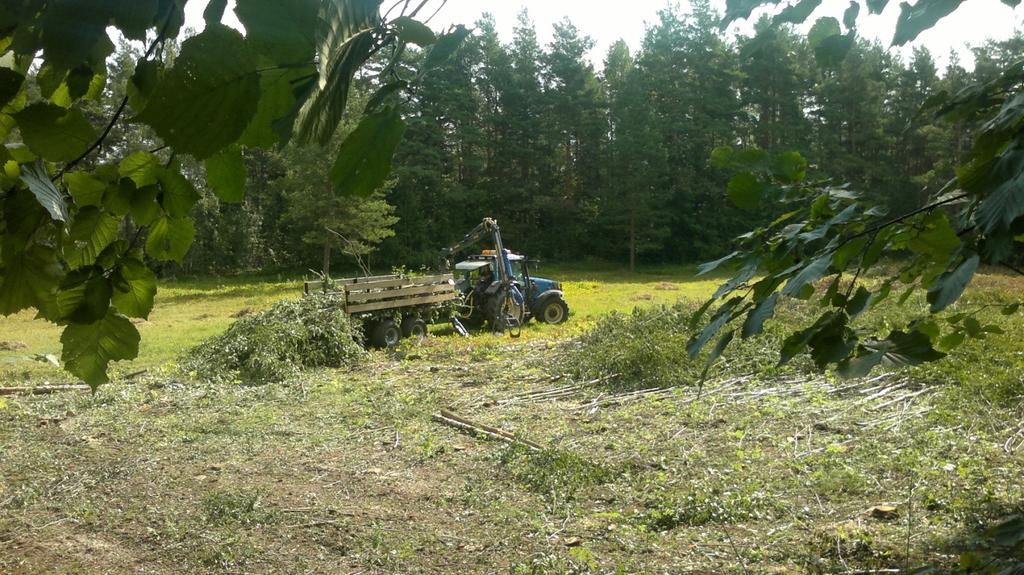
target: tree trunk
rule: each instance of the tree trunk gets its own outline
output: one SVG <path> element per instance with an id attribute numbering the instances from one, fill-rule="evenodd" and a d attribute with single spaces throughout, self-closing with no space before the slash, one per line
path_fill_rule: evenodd
<path id="1" fill-rule="evenodd" d="M 331 253 L 330 240 L 325 238 L 323 249 L 323 264 L 322 271 L 324 275 L 325 279 L 329 279 L 330 275 L 330 257 Z"/>

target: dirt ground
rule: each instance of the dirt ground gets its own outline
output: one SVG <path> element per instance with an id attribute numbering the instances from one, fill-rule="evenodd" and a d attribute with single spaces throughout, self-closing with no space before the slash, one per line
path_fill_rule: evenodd
<path id="1" fill-rule="evenodd" d="M 693 386 L 643 392 L 612 392 L 595 382 L 577 382 L 551 374 L 559 348 L 544 340 L 520 344 L 496 338 L 490 345 L 459 348 L 445 338 L 431 338 L 424 346 L 391 355 L 377 354 L 371 364 L 352 372 L 319 372 L 291 385 L 254 387 L 208 386 L 153 374 L 139 382 L 114 384 L 89 393 L 9 398 L 0 413 L 3 458 L 0 463 L 0 570 L 9 573 L 714 573 L 850 572 L 949 561 L 971 529 L 1019 505 L 1024 453 L 1003 448 L 1009 433 L 988 419 L 961 420 L 940 389 L 896 374 L 850 383 L 815 376 L 770 382 L 740 376 L 710 384 L 699 397 Z M 431 417 L 446 408 L 476 423 L 491 425 L 543 446 L 543 451 L 457 430 Z"/>

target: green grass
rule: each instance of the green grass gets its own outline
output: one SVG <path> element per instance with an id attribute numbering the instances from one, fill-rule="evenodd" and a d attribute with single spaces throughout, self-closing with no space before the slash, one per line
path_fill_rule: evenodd
<path id="1" fill-rule="evenodd" d="M 834 573 L 906 568 L 929 562 L 947 566 L 997 518 L 1022 509 L 1024 449 L 1008 442 L 1021 429 L 1024 324 L 984 308 L 984 322 L 996 323 L 1007 333 L 964 345 L 945 361 L 890 376 L 906 385 L 879 398 L 827 375 L 759 369 L 777 358 L 777 340 L 805 316 L 799 307 L 787 308 L 764 338 L 742 345 L 728 356 L 699 397 L 692 383 L 693 366 L 669 345 L 647 361 L 677 361 L 666 391 L 614 403 L 616 388 L 586 385 L 550 399 L 523 397 L 575 383 L 560 377 L 570 356 L 604 351 L 579 346 L 578 334 L 601 327 L 607 313 L 707 296 L 715 281 L 693 281 L 688 267 L 629 273 L 546 267 L 539 275 L 563 280 L 573 315 L 565 326 L 528 326 L 520 339 L 482 334 L 467 339 L 441 336 L 387 353 L 375 352 L 357 369 L 312 371 L 287 383 L 253 387 L 188 381 L 166 369 L 89 393 L 0 398 L 0 572 L 29 573 L 153 572 L 582 573 Z M 263 309 L 280 297 L 296 297 L 298 283 L 233 281 L 222 286 L 215 282 L 170 283 L 162 290 L 142 359 L 119 370 L 166 364 L 182 349 L 226 327 L 241 308 Z M 60 374 L 17 357 L 56 345 L 56 331 L 21 317 L 0 322 L 1 340 L 14 333 L 31 348 L 5 355 L 9 368 L 36 381 Z M 463 433 L 431 420 L 442 407 L 543 444 L 539 452 Z M 1024 281 L 984 274 L 952 313 L 1019 297 Z M 913 300 L 866 319 L 881 326 L 925 305 Z M 875 517 L 872 507 L 895 506 L 895 515 Z M 637 330 L 637 350 L 649 335 Z"/>
<path id="2" fill-rule="evenodd" d="M 142 338 L 139 356 L 135 361 L 115 364 L 115 375 L 155 368 L 175 361 L 182 352 L 210 337 L 222 333 L 236 318 L 236 314 L 264 310 L 280 299 L 301 297 L 302 281 L 244 277 L 160 282 L 155 306 L 148 320 L 136 322 Z M 582 333 L 601 316 L 613 310 L 626 311 L 638 305 L 670 304 L 682 297 L 699 297 L 714 288 L 715 280 L 691 281 L 692 268 L 682 267 L 645 270 L 632 274 L 614 270 L 590 271 L 546 265 L 541 272 L 544 276 L 562 281 L 571 310 L 571 320 L 562 326 L 547 326 L 531 322 L 522 334 L 525 339 L 549 339 Z M 7 382 L 66 382 L 69 376 L 61 370 L 32 358 L 38 355 L 60 356 L 60 327 L 34 319 L 34 312 L 25 311 L 10 317 L 0 318 L 0 341 L 22 344 L 16 349 L 0 352 L 0 378 Z M 452 334 L 448 326 L 433 326 L 434 333 Z M 477 334 L 485 339 L 491 339 L 490 334 Z"/>

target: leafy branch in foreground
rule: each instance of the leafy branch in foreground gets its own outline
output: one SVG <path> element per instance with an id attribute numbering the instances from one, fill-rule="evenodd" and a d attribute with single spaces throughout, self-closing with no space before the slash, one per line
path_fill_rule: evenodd
<path id="1" fill-rule="evenodd" d="M 341 145 L 329 179 L 338 193 L 368 196 L 383 184 L 406 124 L 397 111 L 398 97 L 455 50 L 469 32 L 460 26 L 439 37 L 415 17 L 426 3 L 396 2 L 400 14 L 390 20 L 380 15 L 381 0 L 237 0 L 235 12 L 246 34 L 221 24 L 226 2 L 211 2 L 204 13 L 206 29 L 183 42 L 170 67 L 165 62 L 165 49 L 184 25 L 184 0 L 88 3 L 19 0 L 0 7 L 0 185 L 0 313 L 7 315 L 34 308 L 41 318 L 65 326 L 61 339 L 65 368 L 94 387 L 108 380 L 108 362 L 135 358 L 141 337 L 129 317 L 148 318 L 156 292 L 156 279 L 146 260 L 182 260 L 196 235 L 190 212 L 200 196 L 182 168 L 181 156 L 190 156 L 205 166 L 206 180 L 222 201 L 237 202 L 243 199 L 246 176 L 243 155 L 246 147 L 271 148 L 290 141 L 327 143 L 338 128 L 354 78 L 373 56 L 390 47 L 393 60 L 380 75 L 381 88 L 356 130 Z M 115 27 L 126 40 L 146 43 L 127 86 L 107 86 L 107 61 L 114 50 L 107 27 Z M 104 145 L 112 129 L 123 118 L 150 127 L 163 144 L 153 151 L 110 152 Z M 124 94 L 98 133 L 83 111 L 82 104 L 115 89 Z M 423 68 L 409 78 L 398 78 L 395 64 L 408 43 L 428 50 Z"/>
<path id="2" fill-rule="evenodd" d="M 696 330 L 711 307 L 718 306 L 687 346 L 694 357 L 712 340 L 718 340 L 708 357 L 708 366 L 718 358 L 738 334 L 744 339 L 761 333 L 764 323 L 774 316 L 781 298 L 816 300 L 822 311 L 811 325 L 791 335 L 780 347 L 780 364 L 807 350 L 818 367 L 835 366 L 843 376 L 862 376 L 877 366 L 903 366 L 938 360 L 966 340 L 1000 332 L 998 327 L 981 325 L 972 312 L 935 317 L 960 299 L 981 264 L 1011 266 L 1010 262 L 1024 237 L 1024 61 L 1009 65 L 996 80 L 969 85 L 957 94 L 938 93 L 928 100 L 919 114 L 940 120 L 969 121 L 979 126 L 972 150 L 951 181 L 925 205 L 891 219 L 847 186 L 836 186 L 826 179 L 807 180 L 805 159 L 794 151 L 772 156 L 758 149 L 717 148 L 710 159 L 714 166 L 735 171 L 726 190 L 731 201 L 743 209 L 763 209 L 770 205 L 781 214 L 771 223 L 739 237 L 739 249 L 722 259 L 700 266 L 703 274 L 727 264 L 739 270 L 693 317 L 692 326 Z M 917 292 L 925 292 L 930 312 L 884 334 L 856 324 L 864 312 L 901 290 L 900 304 Z M 808 34 L 822 67 L 840 64 L 855 35 L 858 2 L 852 2 L 844 35 L 836 19 L 819 18 Z M 955 9 L 960 2 L 919 0 L 913 7 L 904 2 L 893 44 L 902 45 Z M 774 22 L 803 22 L 819 4 L 801 1 L 780 11 Z M 724 24 L 747 16 L 766 1 L 732 0 Z M 885 255 L 896 255 L 900 266 L 892 273 L 878 266 Z M 867 2 L 872 14 L 883 10 L 884 2 Z M 1004 306 L 1005 315 L 1016 313 L 1020 304 Z M 861 281 L 868 270 L 876 270 L 872 282 Z M 821 281 L 825 289 L 820 294 L 815 286 Z"/>

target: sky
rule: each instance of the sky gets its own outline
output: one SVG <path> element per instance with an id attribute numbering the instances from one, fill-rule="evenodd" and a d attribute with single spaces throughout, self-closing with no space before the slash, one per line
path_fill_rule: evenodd
<path id="1" fill-rule="evenodd" d="M 596 42 L 589 59 L 599 69 L 609 47 L 619 39 L 623 39 L 634 51 L 640 47 L 647 25 L 657 21 L 657 12 L 671 5 L 678 5 L 684 14 L 688 9 L 688 1 L 671 2 L 667 0 L 633 0 L 626 2 L 583 0 L 448 0 L 430 22 L 431 26 L 440 30 L 459 23 L 470 25 L 486 11 L 494 16 L 498 31 L 503 41 L 511 42 L 519 13 L 524 7 L 536 26 L 539 40 L 544 44 L 551 40 L 551 25 L 568 17 L 582 33 L 591 37 Z M 970 68 L 973 60 L 965 46 L 982 44 L 987 38 L 1000 39 L 1009 37 L 1016 28 L 1024 27 L 1024 6 L 1015 10 L 996 0 L 970 0 L 933 28 L 921 34 L 913 44 L 927 47 L 942 68 L 946 64 L 950 50 L 956 50 L 963 66 Z M 885 47 L 890 44 L 900 8 L 898 0 L 890 0 L 886 9 L 881 15 L 866 15 L 864 8 L 858 21 L 859 33 L 863 36 L 881 41 Z M 841 20 L 843 12 L 849 4 L 848 0 L 823 0 L 822 5 L 809 17 L 804 32 L 817 17 L 833 16 Z M 196 28 L 202 28 L 202 11 L 206 3 L 202 0 L 193 0 L 187 4 L 187 24 Z M 759 14 L 755 12 L 749 21 L 742 21 L 730 27 L 730 33 L 749 33 Z M 724 14 L 725 0 L 712 0 L 712 5 Z M 440 4 L 440 0 L 433 0 L 428 7 L 433 8 Z M 909 54 L 909 46 L 901 52 Z"/>

